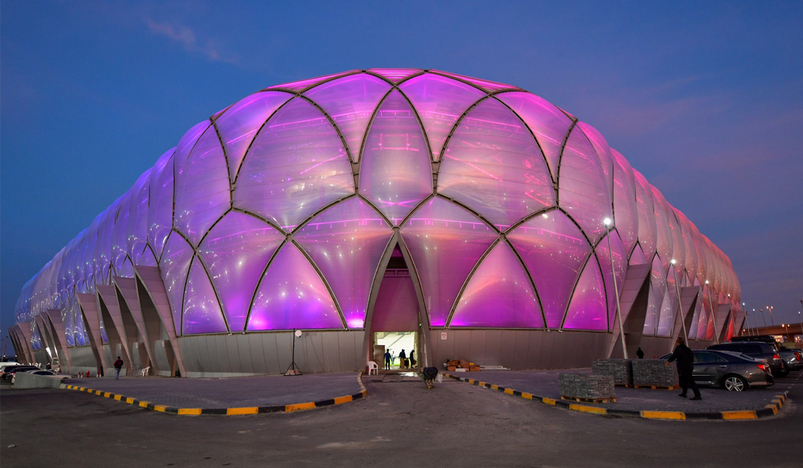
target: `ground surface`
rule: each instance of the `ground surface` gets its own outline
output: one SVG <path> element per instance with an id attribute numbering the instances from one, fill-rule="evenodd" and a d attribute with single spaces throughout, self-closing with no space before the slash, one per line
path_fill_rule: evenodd
<path id="1" fill-rule="evenodd" d="M 363 377 L 369 397 L 351 403 L 299 413 L 244 416 L 176 416 L 150 411 L 85 393 L 60 390 L 16 390 L 0 387 L 0 462 L 4 468 L 55 466 L 183 466 L 202 467 L 225 466 L 389 466 L 393 467 L 452 466 L 751 466 L 800 467 L 803 413 L 798 402 L 803 401 L 803 379 L 783 378 L 773 390 L 780 392 L 790 388 L 789 399 L 779 416 L 755 421 L 694 421 L 677 422 L 593 416 L 552 407 L 448 379 L 431 391 L 418 379 Z"/>

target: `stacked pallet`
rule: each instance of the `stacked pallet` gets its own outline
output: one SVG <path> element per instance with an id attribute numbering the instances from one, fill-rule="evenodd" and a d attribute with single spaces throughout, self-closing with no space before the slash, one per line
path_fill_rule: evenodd
<path id="1" fill-rule="evenodd" d="M 633 369 L 631 359 L 601 359 L 593 362 L 592 365 L 592 373 L 599 375 L 607 375 L 613 377 L 615 385 L 629 386 L 633 386 Z"/>
<path id="2" fill-rule="evenodd" d="M 581 374 L 559 373 L 559 386 L 561 398 L 581 401 L 602 402 L 610 402 L 615 401 L 614 377 L 607 375 Z"/>
<path id="3" fill-rule="evenodd" d="M 446 363 L 446 370 L 454 372 L 479 371 L 481 367 L 474 363 L 461 359 L 457 360 L 448 360 Z"/>
<path id="4" fill-rule="evenodd" d="M 632 361 L 633 382 L 634 386 L 639 387 L 664 388 L 669 389 L 677 388 L 679 380 L 677 370 L 675 365 L 666 366 L 666 361 L 661 359 L 639 359 Z"/>

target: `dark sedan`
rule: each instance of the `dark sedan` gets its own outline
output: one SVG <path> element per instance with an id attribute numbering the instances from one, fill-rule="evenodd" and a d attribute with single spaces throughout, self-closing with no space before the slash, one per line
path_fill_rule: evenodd
<path id="1" fill-rule="evenodd" d="M 694 360 L 693 378 L 699 385 L 722 387 L 729 391 L 742 391 L 752 387 L 768 387 L 774 385 L 774 378 L 770 371 L 770 367 L 762 360 L 752 358 L 743 354 L 725 351 L 708 350 L 693 350 Z M 666 354 L 665 359 L 670 356 Z"/>

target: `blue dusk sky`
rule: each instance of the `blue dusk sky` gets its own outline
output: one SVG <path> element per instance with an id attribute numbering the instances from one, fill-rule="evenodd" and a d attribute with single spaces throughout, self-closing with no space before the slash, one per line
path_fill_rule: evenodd
<path id="1" fill-rule="evenodd" d="M 733 261 L 748 310 L 773 304 L 776 322 L 797 322 L 803 288 L 803 2 L 643 2 L 417 2 L 378 2 L 158 1 L 0 1 L 0 157 L 0 262 L 2 337 L 14 320 L 14 306 L 24 283 L 131 185 L 191 126 L 241 98 L 266 86 L 353 69 L 380 67 L 434 68 L 520 86 L 554 103 L 592 125 Z"/>

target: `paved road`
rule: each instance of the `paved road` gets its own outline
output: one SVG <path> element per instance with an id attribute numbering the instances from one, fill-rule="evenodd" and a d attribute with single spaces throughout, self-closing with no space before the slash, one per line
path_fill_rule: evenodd
<path id="1" fill-rule="evenodd" d="M 0 458 L 4 468 L 54 466 L 96 466 L 109 463 L 121 467 L 148 466 L 206 467 L 221 466 L 411 466 L 616 466 L 751 466 L 800 467 L 801 459 L 799 448 L 803 414 L 798 402 L 803 400 L 803 379 L 783 379 L 777 389 L 791 385 L 790 400 L 779 416 L 756 421 L 678 422 L 595 416 L 558 409 L 448 379 L 430 391 L 418 379 L 382 379 L 364 377 L 369 397 L 349 404 L 300 413 L 229 417 L 179 417 L 145 410 L 83 393 L 54 390 L 22 390 L 0 389 Z"/>

